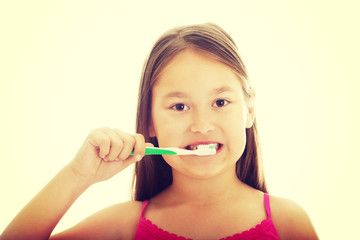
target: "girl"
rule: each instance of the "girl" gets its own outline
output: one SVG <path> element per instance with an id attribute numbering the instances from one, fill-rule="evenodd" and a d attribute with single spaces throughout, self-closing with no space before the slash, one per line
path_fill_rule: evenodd
<path id="1" fill-rule="evenodd" d="M 245 67 L 240 58 L 235 44 L 229 35 L 219 27 L 213 24 L 204 24 L 178 28 L 168 31 L 155 44 L 144 67 L 140 88 L 137 117 L 137 134 L 131 135 L 116 129 L 105 128 L 92 131 L 73 160 L 59 172 L 49 184 L 20 212 L 3 232 L 1 239 L 196 239 L 318 239 L 307 214 L 296 204 L 284 199 L 268 195 L 261 165 L 260 150 L 257 135 L 254 108 L 255 91 L 250 86 Z M 72 204 L 88 187 L 97 182 L 108 179 L 135 162 L 134 191 L 134 200 L 109 207 L 91 216 L 67 231 L 51 236 L 54 227 Z M 193 150 L 200 145 L 210 145 L 216 148 L 216 154 L 207 156 L 180 156 L 174 155 L 152 156 L 144 156 L 146 146 L 175 147 Z M 134 149 L 134 156 L 130 155 Z"/>

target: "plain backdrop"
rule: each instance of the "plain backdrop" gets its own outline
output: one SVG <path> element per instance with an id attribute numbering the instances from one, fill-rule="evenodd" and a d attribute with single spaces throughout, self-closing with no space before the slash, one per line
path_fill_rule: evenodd
<path id="1" fill-rule="evenodd" d="M 357 235 L 359 209 L 358 204 L 359 132 L 359 79 L 359 41 L 359 4 L 357 0 L 249 1 L 37 1 L 15 1 L 0 1 L 0 195 L 0 232 L 32 197 L 66 164 L 71 160 L 91 129 L 107 126 L 120 129 L 130 133 L 134 133 L 137 95 L 142 66 L 153 44 L 162 33 L 170 28 L 181 25 L 210 22 L 220 25 L 235 39 L 257 94 L 256 111 L 264 159 L 266 178 L 270 193 L 294 200 L 307 211 L 321 239 L 347 239 Z M 81 196 L 67 213 L 56 228 L 55 232 L 66 229 L 93 213 L 107 206 L 130 199 L 130 188 L 133 166 L 108 181 L 94 185 Z"/>

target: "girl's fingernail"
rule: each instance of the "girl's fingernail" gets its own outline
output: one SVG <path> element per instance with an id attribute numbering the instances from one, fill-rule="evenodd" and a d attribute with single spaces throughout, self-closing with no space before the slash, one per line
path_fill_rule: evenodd
<path id="1" fill-rule="evenodd" d="M 142 159 L 142 156 L 140 155 L 136 155 L 135 158 L 138 162 L 139 161 Z"/>

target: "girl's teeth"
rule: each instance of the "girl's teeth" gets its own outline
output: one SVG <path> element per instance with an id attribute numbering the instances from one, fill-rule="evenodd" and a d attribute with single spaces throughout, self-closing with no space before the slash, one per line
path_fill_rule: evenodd
<path id="1" fill-rule="evenodd" d="M 197 147 L 199 146 L 195 145 L 190 145 L 189 148 L 189 150 L 197 150 Z"/>
<path id="2" fill-rule="evenodd" d="M 219 148 L 219 144 L 201 144 L 197 145 L 190 145 L 187 147 L 189 151 L 190 150 L 196 150 L 200 147 L 199 146 L 209 147 L 210 146 L 214 146 L 216 150 Z"/>
<path id="3" fill-rule="evenodd" d="M 191 145 L 189 146 L 189 150 L 196 150 L 197 148 L 197 146 Z"/>

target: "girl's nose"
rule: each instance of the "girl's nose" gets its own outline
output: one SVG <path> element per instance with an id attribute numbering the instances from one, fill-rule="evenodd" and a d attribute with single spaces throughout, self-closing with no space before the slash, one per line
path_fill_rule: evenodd
<path id="1" fill-rule="evenodd" d="M 203 113 L 197 112 L 199 113 L 194 113 L 193 117 L 193 121 L 191 127 L 191 131 L 195 133 L 199 133 L 204 134 L 208 133 L 214 130 L 215 129 L 213 123 L 212 125 L 213 119 L 208 115 Z"/>

